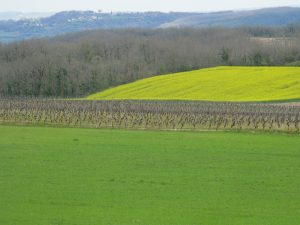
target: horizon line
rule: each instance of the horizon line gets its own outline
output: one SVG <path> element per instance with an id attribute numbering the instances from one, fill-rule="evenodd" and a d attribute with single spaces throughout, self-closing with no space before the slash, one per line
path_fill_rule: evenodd
<path id="1" fill-rule="evenodd" d="M 300 8 L 300 4 L 295 4 L 297 5 L 292 5 L 272 6 L 248 8 L 227 9 L 219 10 L 210 10 L 204 11 L 206 10 L 200 11 L 181 11 L 171 10 L 167 11 L 163 10 L 143 10 L 139 11 L 139 10 L 134 11 L 128 10 L 119 10 L 113 11 L 115 10 L 111 10 L 91 9 L 70 9 L 54 11 L 23 11 L 13 10 L 1 11 L 0 9 L 0 13 L 15 13 L 30 14 L 34 14 L 43 13 L 48 14 L 52 13 L 55 14 L 61 12 L 69 12 L 73 11 L 84 12 L 89 11 L 103 13 L 112 13 L 110 12 L 117 13 L 143 13 L 152 12 L 173 13 L 212 13 L 216 12 L 237 11 L 247 11 L 263 9 L 282 8 Z"/>

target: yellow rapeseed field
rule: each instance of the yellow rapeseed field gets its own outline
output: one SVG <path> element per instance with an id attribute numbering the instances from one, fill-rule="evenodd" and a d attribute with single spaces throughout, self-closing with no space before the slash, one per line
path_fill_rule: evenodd
<path id="1" fill-rule="evenodd" d="M 121 100 L 125 99 L 138 100 L 193 100 L 216 101 L 270 101 L 281 100 L 300 99 L 300 67 L 218 67 L 214 68 L 204 69 L 194 71 L 163 75 L 149 78 L 113 88 L 88 96 L 87 99 L 92 100 Z"/>

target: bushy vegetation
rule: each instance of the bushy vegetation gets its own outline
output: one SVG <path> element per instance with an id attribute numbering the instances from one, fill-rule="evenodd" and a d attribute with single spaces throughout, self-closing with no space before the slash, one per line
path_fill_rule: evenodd
<path id="1" fill-rule="evenodd" d="M 21 124 L 45 126 L 81 127 L 100 128 L 148 129 L 195 130 L 201 130 L 205 129 L 216 130 L 256 130 L 271 131 L 300 132 L 300 105 L 288 104 L 253 104 L 231 103 L 180 102 L 164 101 L 86 101 L 27 99 L 0 99 L 0 123 L 5 124 Z"/>
<path id="2" fill-rule="evenodd" d="M 80 129 L 16 127 L 0 126 L 0 170 L 1 184 L 0 225 L 76 225 L 113 224 L 131 225 L 135 224 L 156 225 L 161 224 L 184 225 L 198 224 L 231 225 L 249 224 L 298 225 L 300 218 L 299 210 L 300 195 L 299 188 L 300 184 L 299 169 L 300 160 L 299 153 L 300 140 L 298 135 L 253 134 L 224 132 L 163 132 Z"/>
<path id="3" fill-rule="evenodd" d="M 127 84 L 88 96 L 87 99 L 95 100 L 99 99 L 108 100 L 119 99 L 152 100 L 194 100 L 217 101 L 272 101 L 277 100 L 300 99 L 300 67 L 218 67 L 193 71 L 153 77 L 137 81 L 133 83 Z"/>
<path id="4" fill-rule="evenodd" d="M 71 97 L 85 96 L 111 87 L 156 75 L 194 70 L 202 68 L 223 65 L 242 65 L 249 66 L 294 64 L 300 60 L 300 32 L 298 27 L 289 26 L 281 28 L 234 28 L 177 29 L 143 30 L 134 29 L 116 30 L 101 30 L 67 35 L 51 39 L 34 40 L 5 45 L 0 45 L 0 94 L 7 96 L 42 96 Z"/>

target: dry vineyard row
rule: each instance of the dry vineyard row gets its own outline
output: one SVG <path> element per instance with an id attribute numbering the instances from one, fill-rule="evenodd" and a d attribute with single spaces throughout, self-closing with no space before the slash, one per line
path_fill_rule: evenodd
<path id="1" fill-rule="evenodd" d="M 191 102 L 161 101 L 84 101 L 16 98 L 12 99 L 0 98 L 0 124 L 19 124 L 42 125 L 73 127 L 106 128 L 149 129 L 204 130 L 256 130 L 271 131 L 300 132 L 300 109 L 299 105 L 263 104 L 229 103 Z"/>

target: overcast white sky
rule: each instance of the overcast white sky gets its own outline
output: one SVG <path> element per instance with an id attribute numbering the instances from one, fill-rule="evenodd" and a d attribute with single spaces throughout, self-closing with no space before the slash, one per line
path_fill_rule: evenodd
<path id="1" fill-rule="evenodd" d="M 87 10 L 118 11 L 163 11 L 167 12 L 172 11 L 185 11 L 202 12 L 235 9 L 247 9 L 267 7 L 286 6 L 300 6 L 300 0 L 0 0 L 0 11 L 42 12 L 54 12 L 66 10 Z"/>

